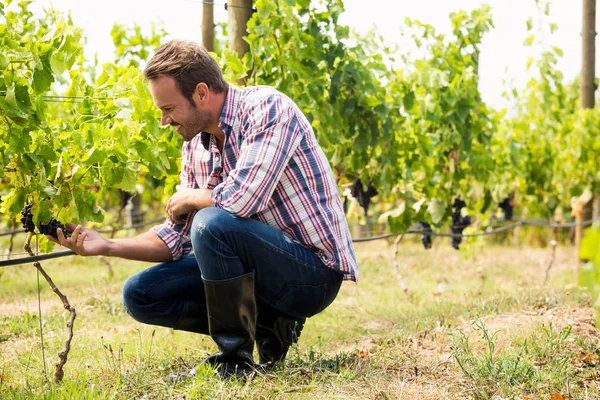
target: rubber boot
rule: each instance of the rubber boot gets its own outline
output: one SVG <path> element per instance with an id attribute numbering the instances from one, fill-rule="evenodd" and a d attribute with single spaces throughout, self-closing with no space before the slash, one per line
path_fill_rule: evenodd
<path id="1" fill-rule="evenodd" d="M 185 301 L 183 313 L 173 328 L 176 330 L 180 330 L 197 333 L 208 335 L 210 334 L 206 306 L 197 302 Z"/>
<path id="2" fill-rule="evenodd" d="M 286 315 L 275 310 L 269 307 L 261 307 L 258 317 L 256 336 L 256 340 L 259 356 L 259 361 L 262 368 L 269 369 L 273 367 L 277 363 L 284 360 L 291 345 L 297 342 L 306 320 L 305 318 L 297 318 Z"/>
<path id="3" fill-rule="evenodd" d="M 205 362 L 217 368 L 221 377 L 228 378 L 235 376 L 242 377 L 255 370 L 255 365 L 253 359 L 253 352 L 255 337 L 257 313 L 255 294 L 255 286 L 254 271 L 242 276 L 227 280 L 213 281 L 203 279 L 205 290 L 210 334 L 212 338 L 218 345 L 219 351 L 207 358 Z"/>

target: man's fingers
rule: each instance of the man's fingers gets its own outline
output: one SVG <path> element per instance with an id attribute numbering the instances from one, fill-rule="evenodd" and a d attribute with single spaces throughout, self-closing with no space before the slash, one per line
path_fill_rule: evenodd
<path id="1" fill-rule="evenodd" d="M 72 248 L 72 245 L 77 243 L 78 238 L 83 228 L 80 224 L 73 228 L 75 229 L 68 228 L 72 231 L 70 239 L 67 239 L 64 234 L 61 228 L 57 229 L 57 234 L 59 237 L 60 243 L 64 245 L 65 246 Z"/>
<path id="2" fill-rule="evenodd" d="M 57 239 L 50 235 L 45 235 L 48 240 L 55 243 L 60 244 L 58 240 L 59 239 Z"/>
<path id="3" fill-rule="evenodd" d="M 61 228 L 57 228 L 57 234 L 58 240 L 52 240 L 64 246 L 67 246 L 68 244 L 62 229 Z M 54 239 L 53 237 L 52 239 Z"/>
<path id="4" fill-rule="evenodd" d="M 76 224 L 69 222 L 70 223 L 66 223 L 66 227 L 71 231 L 75 231 L 74 230 L 77 226 Z"/>
<path id="5" fill-rule="evenodd" d="M 77 240 L 77 238 L 84 228 L 80 225 L 78 225 L 74 228 L 76 229 L 72 229 L 72 233 L 71 236 L 72 240 Z"/>

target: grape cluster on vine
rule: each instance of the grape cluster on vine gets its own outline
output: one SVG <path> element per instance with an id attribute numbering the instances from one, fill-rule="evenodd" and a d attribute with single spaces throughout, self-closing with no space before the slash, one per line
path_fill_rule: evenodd
<path id="1" fill-rule="evenodd" d="M 451 243 L 452 247 L 458 250 L 459 246 L 462 241 L 462 233 L 465 228 L 471 224 L 471 218 L 467 215 L 463 216 L 461 213 L 462 208 L 466 207 L 466 203 L 460 198 L 456 198 L 453 204 L 452 222 L 451 231 L 453 235 L 451 238 Z"/>
<path id="2" fill-rule="evenodd" d="M 514 208 L 513 207 L 513 196 L 511 195 L 503 199 L 498 205 L 500 209 L 504 212 L 504 216 L 505 220 L 512 220 Z"/>
<path id="3" fill-rule="evenodd" d="M 430 249 L 432 246 L 432 240 L 431 235 L 432 231 L 431 226 L 426 222 L 422 221 L 418 223 L 421 226 L 422 230 L 422 234 L 421 241 L 425 249 Z"/>
<path id="4" fill-rule="evenodd" d="M 362 183 L 360 179 L 356 179 L 353 183 L 351 189 L 351 195 L 356 198 L 359 204 L 365 211 L 365 216 L 367 216 L 369 206 L 371 202 L 371 198 L 377 195 L 378 193 L 374 186 L 370 182 L 366 191 L 364 191 Z"/>
<path id="5" fill-rule="evenodd" d="M 66 237 L 70 236 L 72 232 L 56 219 L 52 218 L 47 224 L 39 224 L 38 229 L 39 233 L 46 235 L 49 235 L 58 240 L 57 231 L 58 228 L 62 229 L 63 232 Z M 35 225 L 33 222 L 33 216 L 31 212 L 32 204 L 27 204 L 24 208 L 21 213 L 21 220 L 23 227 L 26 232 L 35 232 Z"/>
<path id="6" fill-rule="evenodd" d="M 27 204 L 24 208 L 21 213 L 21 219 L 20 219 L 23 227 L 26 232 L 34 232 L 35 230 L 35 226 L 33 222 L 33 217 L 31 213 L 32 204 Z"/>

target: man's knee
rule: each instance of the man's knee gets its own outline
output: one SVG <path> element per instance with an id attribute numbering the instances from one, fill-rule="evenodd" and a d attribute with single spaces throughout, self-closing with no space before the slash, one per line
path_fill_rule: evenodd
<path id="1" fill-rule="evenodd" d="M 144 294 L 142 286 L 140 282 L 139 272 L 138 274 L 131 276 L 125 283 L 123 287 L 122 298 L 123 305 L 125 310 L 131 317 L 140 322 L 144 322 L 144 308 L 147 304 Z"/>
<path id="2" fill-rule="evenodd" d="M 234 217 L 229 213 L 221 209 L 214 207 L 210 207 L 199 210 L 196 214 L 193 221 L 191 229 L 191 237 L 193 246 L 206 240 L 206 236 L 217 237 L 223 232 L 223 227 Z"/>

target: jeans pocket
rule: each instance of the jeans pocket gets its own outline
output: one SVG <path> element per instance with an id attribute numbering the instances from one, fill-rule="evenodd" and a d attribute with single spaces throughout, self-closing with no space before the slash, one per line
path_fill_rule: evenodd
<path id="1" fill-rule="evenodd" d="M 327 283 L 319 285 L 312 285 L 290 284 L 286 285 L 284 289 L 272 300 L 271 305 L 276 309 L 296 317 L 310 317 L 322 311 L 328 306 L 331 301 L 326 302 L 327 289 L 328 285 Z"/>

